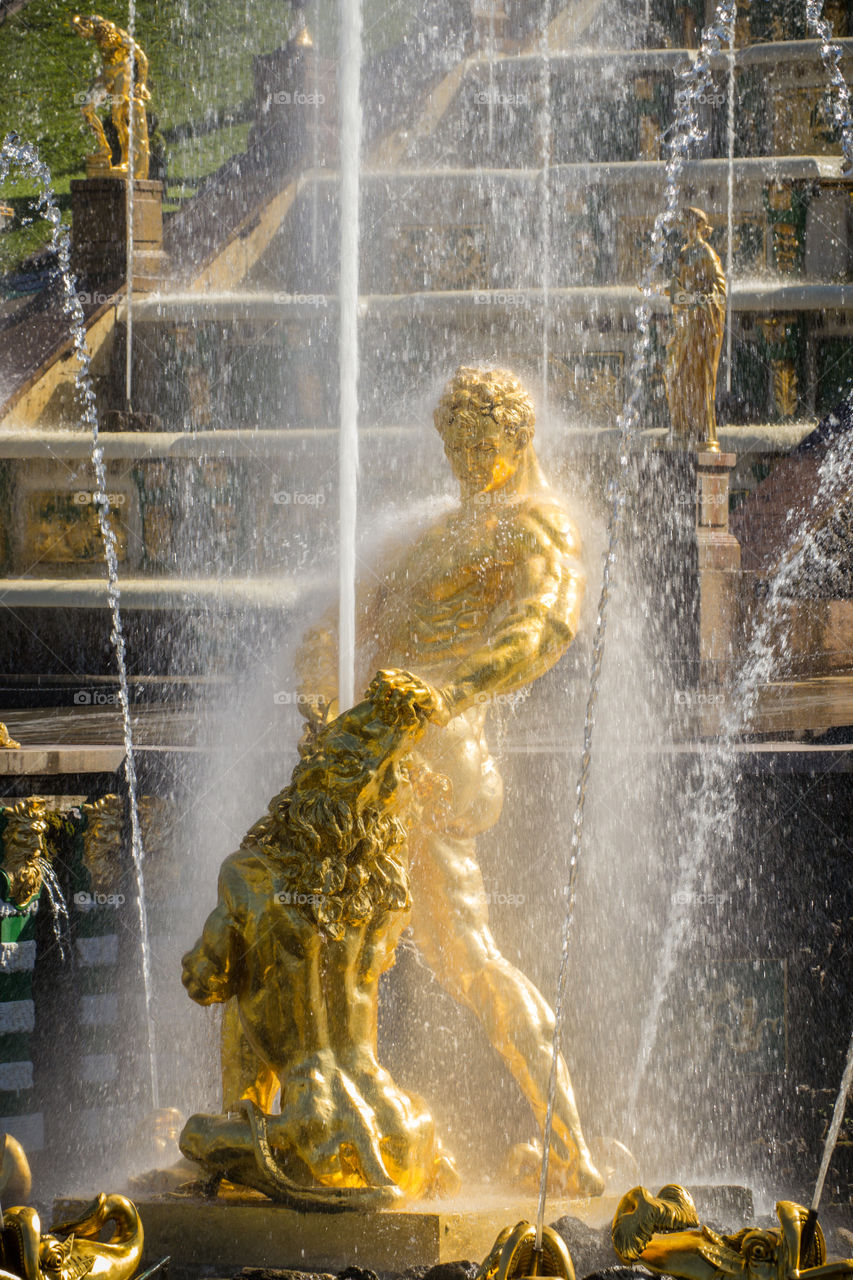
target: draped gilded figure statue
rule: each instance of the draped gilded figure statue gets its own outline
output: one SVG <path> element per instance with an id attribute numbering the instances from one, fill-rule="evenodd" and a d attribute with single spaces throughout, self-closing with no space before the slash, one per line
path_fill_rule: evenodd
<path id="1" fill-rule="evenodd" d="M 712 451 L 719 451 L 716 432 L 715 393 L 726 319 L 726 281 L 720 259 L 707 240 L 711 228 L 705 213 L 699 208 L 688 208 L 684 214 L 686 242 L 679 254 L 669 291 L 671 306 L 671 331 L 667 347 L 665 377 L 667 398 L 674 435 L 681 443 L 697 445 Z"/>
<path id="2" fill-rule="evenodd" d="M 527 685 L 556 663 L 576 634 L 584 586 L 578 534 L 563 505 L 542 472 L 533 447 L 534 409 L 529 396 L 515 375 L 504 370 L 461 367 L 449 383 L 433 416 L 449 463 L 460 487 L 460 502 L 362 584 L 358 597 L 358 688 L 379 667 L 410 671 L 434 692 L 425 731 L 417 745 L 413 777 L 417 804 L 408 834 L 412 931 L 419 950 L 450 995 L 473 1011 L 493 1046 L 503 1057 L 543 1128 L 555 1021 L 551 1009 L 535 986 L 500 953 L 490 929 L 484 883 L 476 858 L 476 837 L 498 822 L 504 789 L 483 732 L 490 699 Z M 604 1189 L 583 1137 L 566 1062 L 559 1058 L 552 1166 L 557 1187 L 566 1194 L 597 1195 Z M 268 1112 L 279 1080 L 247 1040 L 235 1001 L 226 1012 L 223 1051 L 224 1110 L 249 1100 Z M 332 617 L 304 639 L 297 665 L 303 695 L 299 704 L 316 728 L 337 716 L 337 635 Z"/>

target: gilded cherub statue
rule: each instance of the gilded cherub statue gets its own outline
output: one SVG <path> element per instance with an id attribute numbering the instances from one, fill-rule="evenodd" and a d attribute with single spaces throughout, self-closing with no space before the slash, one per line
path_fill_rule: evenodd
<path id="1" fill-rule="evenodd" d="M 0 1274 L 26 1280 L 80 1280 L 90 1274 L 100 1280 L 130 1280 L 136 1273 L 142 1256 L 143 1229 L 136 1207 L 123 1196 L 101 1194 L 78 1219 L 58 1224 L 43 1234 L 38 1211 L 29 1207 L 4 1208 L 0 1236 Z M 108 1223 L 112 1223 L 113 1235 L 106 1243 L 98 1238 Z"/>
<path id="2" fill-rule="evenodd" d="M 6 725 L 0 722 L 0 749 L 20 749 L 21 744 L 10 735 Z"/>
<path id="3" fill-rule="evenodd" d="M 825 1240 L 818 1224 L 813 1239 L 804 1256 L 801 1248 L 808 1212 L 803 1206 L 784 1200 L 775 1205 L 779 1228 L 763 1229 L 747 1227 L 732 1235 L 721 1235 L 700 1224 L 693 1200 L 684 1188 L 670 1183 L 653 1196 L 642 1186 L 635 1187 L 621 1199 L 613 1219 L 611 1236 L 615 1252 L 626 1265 L 639 1262 L 654 1272 L 684 1280 L 805 1280 L 806 1276 L 816 1280 L 842 1280 L 853 1275 L 853 1259 L 827 1263 Z"/>
<path id="4" fill-rule="evenodd" d="M 554 1028 L 554 1013 L 536 987 L 500 953 L 489 925 L 488 899 L 476 855 L 476 837 L 499 821 L 504 789 L 485 737 L 486 714 L 495 699 L 524 688 L 558 662 L 576 634 L 585 582 L 579 536 L 561 498 L 548 484 L 533 449 L 535 407 L 518 378 L 504 369 L 460 367 L 448 384 L 433 417 L 460 491 L 460 501 L 361 585 L 358 601 L 358 684 L 379 666 L 410 670 L 436 692 L 426 731 L 417 746 L 415 787 L 419 804 L 409 834 L 413 937 L 423 957 L 450 995 L 473 1012 L 529 1102 L 540 1129 L 544 1127 Z M 604 1186 L 584 1140 L 566 1061 L 559 1057 L 551 1168 L 553 1190 L 566 1195 L 600 1195 Z M 319 723 L 337 714 L 337 633 L 333 618 L 306 636 L 298 662 L 303 714 Z M 264 1074 L 232 1015 L 227 1018 L 224 1047 L 226 1097 L 255 1097 Z M 515 1169 L 526 1178 L 536 1179 L 536 1143 L 524 1148 Z"/>
<path id="5" fill-rule="evenodd" d="M 673 431 L 679 442 L 719 452 L 716 430 L 715 400 L 717 376 L 725 327 L 727 286 L 720 258 L 707 241 L 711 228 L 705 213 L 699 208 L 688 208 L 683 215 L 687 241 L 679 254 L 669 291 L 671 306 L 671 330 L 666 353 L 665 384 Z"/>
<path id="6" fill-rule="evenodd" d="M 253 1088 L 243 1094 L 242 1106 L 229 1114 L 191 1116 L 180 1137 L 181 1151 L 213 1175 L 254 1188 L 298 1208 L 328 1210 L 384 1206 L 400 1198 L 455 1186 L 458 1179 L 423 1103 L 400 1089 L 377 1061 L 377 1001 L 379 976 L 393 963 L 396 945 L 411 908 L 406 860 L 404 818 L 413 793 L 404 763 L 438 705 L 438 695 L 426 684 L 402 671 L 379 671 L 362 702 L 317 731 L 294 770 L 291 781 L 220 869 L 218 905 L 208 918 L 201 938 L 183 960 L 183 981 L 191 997 L 202 1005 L 233 1000 L 253 1059 Z M 274 1095 L 280 1091 L 279 1112 L 271 1115 Z"/>
<path id="7" fill-rule="evenodd" d="M 127 32 L 99 15 L 74 15 L 72 24 L 77 33 L 86 39 L 94 39 L 103 65 L 89 88 L 82 110 L 84 118 L 97 137 L 98 151 L 87 159 L 87 175 L 127 175 L 131 170 L 134 178 L 147 179 L 149 170 L 149 139 L 145 104 L 151 96 L 147 86 L 148 60 L 143 50 Z M 120 162 L 113 167 L 111 148 L 96 110 L 105 102 L 109 103 L 112 122 L 117 132 L 120 149 Z M 133 136 L 133 158 L 130 164 L 129 152 L 131 125 Z"/>

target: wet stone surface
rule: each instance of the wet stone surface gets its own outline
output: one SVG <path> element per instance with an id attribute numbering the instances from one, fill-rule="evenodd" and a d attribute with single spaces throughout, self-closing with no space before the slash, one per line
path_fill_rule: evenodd
<path id="1" fill-rule="evenodd" d="M 465 1260 L 437 1264 L 431 1267 L 427 1265 L 410 1267 L 401 1272 L 377 1272 L 371 1269 L 352 1266 L 335 1275 L 324 1272 L 308 1272 L 286 1269 L 264 1268 L 244 1268 L 235 1275 L 234 1280 L 473 1280 L 479 1268 L 477 1263 Z"/>

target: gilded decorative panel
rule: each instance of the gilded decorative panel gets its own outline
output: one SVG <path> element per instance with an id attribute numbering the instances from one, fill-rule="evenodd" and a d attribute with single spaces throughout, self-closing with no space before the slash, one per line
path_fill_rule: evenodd
<path id="1" fill-rule="evenodd" d="M 489 262 L 487 229 L 482 226 L 403 226 L 396 230 L 390 244 L 390 288 L 396 293 L 426 290 L 459 290 L 489 287 Z"/>
<path id="2" fill-rule="evenodd" d="M 586 352 L 566 355 L 552 361 L 549 370 L 553 390 L 570 412 L 585 419 L 614 421 L 622 409 L 624 394 L 623 378 L 624 352 Z"/>
<path id="3" fill-rule="evenodd" d="M 808 155 L 840 154 L 840 146 L 835 136 L 831 107 L 824 84 L 812 86 L 786 86 L 775 93 L 773 100 L 773 127 L 776 151 L 781 154 Z"/>
<path id="4" fill-rule="evenodd" d="M 43 489 L 27 493 L 26 503 L 24 557 L 34 564 L 64 564 L 103 561 L 104 549 L 93 495 L 88 490 L 66 491 Z M 124 493 L 110 494 L 112 523 L 116 536 L 116 550 L 120 561 L 127 557 L 127 534 L 119 511 L 127 499 Z M 27 572 L 27 565 L 22 565 L 20 570 Z"/>
<path id="5" fill-rule="evenodd" d="M 681 1043 L 689 1046 L 695 1063 L 701 1056 L 710 1070 L 720 1069 L 739 1074 L 775 1074 L 785 1070 L 787 1058 L 786 967 L 784 960 L 739 960 L 702 964 L 684 975 L 673 997 L 673 1016 L 677 1016 Z"/>

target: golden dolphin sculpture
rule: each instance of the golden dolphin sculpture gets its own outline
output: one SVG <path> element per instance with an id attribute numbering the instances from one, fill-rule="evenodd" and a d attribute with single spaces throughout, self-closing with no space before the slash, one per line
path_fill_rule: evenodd
<path id="1" fill-rule="evenodd" d="M 640 1262 L 654 1272 L 670 1275 L 682 1280 L 722 1280 L 734 1277 L 746 1280 L 842 1280 L 853 1275 L 853 1258 L 826 1263 L 826 1242 L 819 1224 L 805 1256 L 801 1256 L 801 1242 L 808 1211 L 792 1201 L 779 1201 L 775 1207 L 780 1226 L 771 1229 L 745 1228 L 733 1235 L 720 1235 L 700 1223 L 691 1197 L 683 1187 L 669 1183 L 654 1196 L 642 1185 L 634 1188 L 621 1199 L 613 1219 L 611 1235 L 614 1249 L 624 1263 Z"/>
<path id="2" fill-rule="evenodd" d="M 108 1195 L 101 1193 L 79 1218 L 59 1224 L 42 1234 L 39 1215 L 34 1208 L 14 1207 L 3 1212 L 4 1225 L 0 1233 L 0 1277 L 4 1280 L 80 1280 L 88 1275 L 95 1280 L 131 1280 L 139 1267 L 143 1245 L 143 1227 L 138 1213 L 131 1201 L 120 1195 Z M 108 1243 L 97 1239 L 110 1221 L 114 1226 L 114 1234 Z"/>
<path id="3" fill-rule="evenodd" d="M 536 1227 L 523 1219 L 514 1228 L 506 1227 L 499 1233 L 491 1250 L 478 1271 L 475 1280 L 523 1280 L 535 1276 L 552 1280 L 575 1280 L 575 1269 L 567 1246 L 553 1227 L 543 1226 L 541 1249 L 536 1251 Z"/>

